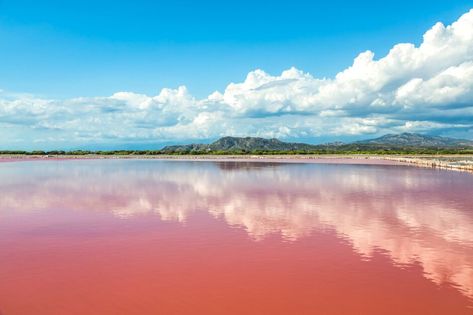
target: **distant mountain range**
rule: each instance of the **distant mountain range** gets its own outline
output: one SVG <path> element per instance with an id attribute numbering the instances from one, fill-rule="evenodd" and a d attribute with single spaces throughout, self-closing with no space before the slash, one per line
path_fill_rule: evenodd
<path id="1" fill-rule="evenodd" d="M 223 137 L 210 144 L 199 144 L 177 145 L 164 147 L 161 151 L 172 152 L 219 151 L 287 151 L 310 150 L 317 146 L 303 143 L 296 143 L 284 142 L 277 139 L 270 139 L 255 137 Z"/>
<path id="2" fill-rule="evenodd" d="M 223 137 L 212 143 L 208 144 L 192 144 L 167 146 L 160 150 L 163 153 L 179 153 L 184 154 L 195 153 L 218 152 L 241 152 L 246 153 L 257 152 L 285 152 L 289 151 L 296 152 L 337 152 L 350 151 L 400 150 L 404 149 L 414 151 L 423 149 L 438 150 L 458 149 L 469 150 L 473 149 L 473 141 L 436 136 L 432 136 L 413 133 L 404 133 L 400 134 L 388 134 L 378 138 L 348 143 L 337 142 L 317 145 L 302 143 L 283 142 L 277 139 L 270 139 L 255 137 Z"/>
<path id="3" fill-rule="evenodd" d="M 437 136 L 431 136 L 413 133 L 403 133 L 399 134 L 388 134 L 378 138 L 355 142 L 357 143 L 366 144 L 382 145 L 403 146 L 438 147 L 466 147 L 473 146 L 473 141 L 467 140 L 459 139 Z"/>

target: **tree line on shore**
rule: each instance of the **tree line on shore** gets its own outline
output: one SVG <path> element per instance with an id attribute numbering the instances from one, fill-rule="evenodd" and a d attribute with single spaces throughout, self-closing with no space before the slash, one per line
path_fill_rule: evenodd
<path id="1" fill-rule="evenodd" d="M 331 148 L 324 148 L 309 150 L 200 150 L 178 151 L 156 150 L 116 150 L 104 151 L 82 150 L 73 150 L 69 151 L 61 150 L 44 151 L 40 150 L 31 151 L 15 150 L 0 150 L 0 155 L 14 155 L 37 156 L 90 156 L 94 155 L 103 156 L 114 156 L 143 155 L 147 156 L 170 155 L 311 155 L 334 155 L 339 154 L 348 155 L 365 154 L 388 155 L 407 155 L 411 154 L 434 155 L 448 155 L 452 154 L 465 155 L 473 155 L 473 149 L 465 148 L 431 148 L 409 147 L 390 148 L 376 147 L 335 147 Z"/>

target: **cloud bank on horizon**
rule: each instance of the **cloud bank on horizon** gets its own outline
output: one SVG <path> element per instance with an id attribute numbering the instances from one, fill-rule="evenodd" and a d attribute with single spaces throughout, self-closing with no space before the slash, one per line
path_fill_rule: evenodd
<path id="1" fill-rule="evenodd" d="M 401 43 L 394 46 L 385 57 L 375 60 L 373 51 L 365 51 L 355 58 L 352 65 L 332 78 L 319 78 L 295 68 L 284 71 L 277 77 L 258 69 L 249 73 L 243 82 L 229 84 L 223 92 L 215 92 L 203 99 L 194 98 L 183 85 L 175 89 L 163 88 L 156 97 L 130 92 L 119 92 L 107 97 L 85 97 L 62 100 L 41 98 L 30 95 L 8 93 L 0 90 L 0 124 L 2 131 L 0 148 L 21 147 L 64 147 L 90 144 L 159 143 L 215 138 L 227 135 L 273 137 L 284 139 L 309 139 L 372 136 L 392 132 L 422 132 L 473 138 L 473 8 L 447 27 L 438 22 L 424 34 L 422 43 L 418 47 L 409 43 Z"/>

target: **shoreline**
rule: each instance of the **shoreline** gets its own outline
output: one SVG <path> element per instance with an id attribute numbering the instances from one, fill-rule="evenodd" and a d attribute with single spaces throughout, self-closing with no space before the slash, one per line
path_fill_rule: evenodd
<path id="1" fill-rule="evenodd" d="M 451 170 L 467 172 L 473 173 L 473 156 L 445 155 L 428 156 L 414 155 L 405 155 L 401 156 L 397 155 L 66 155 L 68 156 L 60 155 L 0 155 L 0 162 L 37 161 L 83 160 L 98 159 L 131 159 L 154 160 L 159 160 L 204 161 L 239 162 L 264 162 L 287 163 L 315 163 L 338 164 L 356 164 L 379 165 L 404 165 L 428 168 Z"/>

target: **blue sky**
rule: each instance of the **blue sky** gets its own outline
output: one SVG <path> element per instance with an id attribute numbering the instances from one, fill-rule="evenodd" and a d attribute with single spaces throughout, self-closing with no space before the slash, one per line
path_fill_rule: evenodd
<path id="1" fill-rule="evenodd" d="M 122 137 L 116 125 L 87 132 L 71 125 L 84 113 L 74 113 L 75 117 L 64 116 L 62 123 L 58 123 L 58 106 L 67 113 L 71 106 L 98 106 L 97 112 L 104 113 L 104 121 L 109 121 L 111 112 L 125 111 L 126 104 L 136 104 L 136 95 L 159 96 L 163 88 L 177 89 L 185 85 L 184 101 L 164 98 L 152 102 L 170 102 L 169 106 L 184 111 L 209 103 L 208 96 L 215 91 L 224 92 L 231 82 L 243 84 L 253 70 L 262 69 L 268 77 L 260 79 L 262 85 L 275 80 L 300 80 L 302 76 L 280 74 L 293 67 L 318 79 L 334 79 L 337 74 L 349 68 L 360 53 L 369 50 L 375 54 L 374 61 L 383 58 L 397 43 L 411 43 L 418 47 L 423 41 L 423 34 L 439 21 L 448 26 L 473 7 L 472 1 L 297 1 L 156 1 L 46 1 L 0 0 L 0 86 L 4 107 L 15 112 L 0 113 L 0 131 L 15 138 L 15 142 L 0 138 L 0 147 L 18 147 L 25 148 L 92 145 L 122 146 L 132 144 L 143 146 L 197 139 L 212 139 L 222 135 L 225 130 L 196 134 L 181 131 L 186 122 L 194 121 L 197 117 L 224 112 L 221 106 L 231 106 L 235 123 L 228 123 L 227 132 L 237 135 L 241 125 L 248 135 L 276 136 L 285 139 L 301 139 L 311 142 L 339 139 L 364 138 L 399 129 L 395 122 L 388 122 L 381 128 L 370 128 L 360 124 L 359 132 L 343 132 L 342 126 L 333 126 L 331 134 L 306 128 L 311 122 L 298 123 L 307 115 L 334 115 L 339 106 L 327 113 L 323 112 L 332 100 L 309 110 L 309 105 L 296 109 L 301 103 L 289 105 L 293 100 L 283 99 L 277 110 L 270 104 L 245 98 L 244 104 L 230 104 L 228 100 L 218 99 L 206 111 L 199 110 L 191 115 L 169 115 L 169 110 L 141 113 L 140 121 L 133 120 L 134 137 Z M 425 127 L 411 130 L 471 138 L 470 119 L 449 118 L 453 127 L 427 113 L 418 113 L 403 113 L 403 122 Z M 344 117 L 380 119 L 380 114 L 345 110 Z M 113 98 L 114 108 L 101 98 L 112 97 L 117 91 L 134 93 L 132 98 Z M 460 98 L 447 105 L 470 109 L 465 98 Z M 277 118 L 278 130 L 253 128 L 263 122 L 273 125 Z M 174 123 L 177 130 L 164 132 L 156 128 L 170 127 Z M 469 59 L 460 59 L 447 66 L 459 66 Z M 404 84 L 415 78 L 412 71 L 405 79 Z M 137 108 L 145 112 L 149 106 L 141 104 Z M 31 127 L 31 121 L 46 122 Z M 39 116 L 38 108 L 49 107 Z M 419 106 L 429 100 L 417 100 Z M 197 104 L 189 105 L 192 98 Z"/>
<path id="2" fill-rule="evenodd" d="M 152 95 L 164 87 L 186 86 L 196 96 L 203 97 L 217 89 L 221 90 L 229 83 L 243 80 L 249 71 L 260 68 L 270 73 L 279 73 L 292 65 L 318 76 L 332 76 L 349 65 L 357 54 L 369 49 L 382 56 L 397 42 L 418 43 L 424 31 L 438 21 L 452 22 L 469 9 L 470 1 L 298 1 L 166 1 L 46 1 L 2 0 L 0 6 L 0 87 L 5 90 L 38 94 L 53 97 L 63 97 L 109 95 L 117 91 L 128 90 Z"/>

